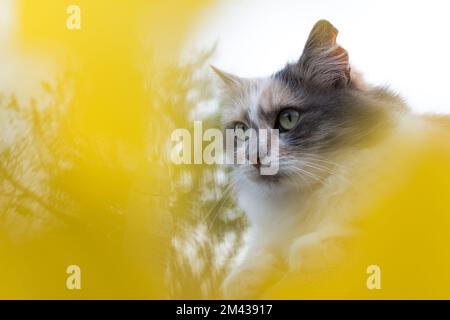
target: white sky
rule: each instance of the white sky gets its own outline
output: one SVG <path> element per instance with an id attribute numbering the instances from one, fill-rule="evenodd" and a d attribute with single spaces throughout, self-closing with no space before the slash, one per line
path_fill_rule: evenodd
<path id="1" fill-rule="evenodd" d="M 208 48 L 217 41 L 219 50 L 211 62 L 220 68 L 242 76 L 263 76 L 271 73 L 282 67 L 287 61 L 293 61 L 298 58 L 311 28 L 316 21 L 322 18 L 329 20 L 339 29 L 338 42 L 348 50 L 353 67 L 362 72 L 369 83 L 376 84 L 387 84 L 402 95 L 416 111 L 450 113 L 450 36 L 450 1 L 422 0 L 418 1 L 384 0 L 371 1 L 341 0 L 337 1 L 325 0 L 222 0 L 218 5 L 204 12 L 187 45 L 188 50 Z"/>
<path id="2" fill-rule="evenodd" d="M 12 0 L 0 0 L 0 42 L 4 41 L 10 34 L 12 25 L 12 17 L 13 19 L 12 12 L 13 8 L 12 7 Z"/>
<path id="3" fill-rule="evenodd" d="M 388 84 L 408 101 L 414 110 L 435 112 L 450 113 L 450 0 L 379 0 L 373 1 L 337 0 L 222 0 L 215 6 L 205 11 L 188 41 L 188 48 L 210 48 L 216 41 L 219 46 L 212 63 L 225 70 L 243 76 L 263 76 L 271 73 L 282 67 L 288 61 L 293 61 L 298 58 L 311 28 L 317 20 L 324 18 L 333 23 L 340 31 L 338 38 L 339 43 L 348 50 L 353 67 L 362 72 L 368 82 L 375 84 Z M 7 88 L 12 85 L 11 77 L 7 76 L 9 69 L 21 69 L 15 58 L 8 55 L 6 48 L 13 30 L 13 0 L 0 0 L 0 39 L 3 76 L 0 75 L 0 84 Z"/>

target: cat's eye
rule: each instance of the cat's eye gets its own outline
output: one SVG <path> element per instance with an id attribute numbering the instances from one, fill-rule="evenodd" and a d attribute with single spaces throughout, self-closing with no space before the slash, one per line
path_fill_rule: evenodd
<path id="1" fill-rule="evenodd" d="M 278 117 L 278 126 L 281 131 L 288 131 L 292 129 L 296 126 L 300 119 L 300 113 L 296 110 L 292 108 L 288 108 L 280 112 L 279 116 Z"/>
<path id="2" fill-rule="evenodd" d="M 244 140 L 246 139 L 245 134 L 248 129 L 249 129 L 247 125 L 245 123 L 241 122 L 236 122 L 234 126 L 234 128 L 236 135 L 239 139 Z"/>

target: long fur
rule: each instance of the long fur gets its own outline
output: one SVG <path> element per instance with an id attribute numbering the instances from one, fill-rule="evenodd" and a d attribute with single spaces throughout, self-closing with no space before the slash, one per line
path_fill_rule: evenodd
<path id="1" fill-rule="evenodd" d="M 347 52 L 336 43 L 337 30 L 329 22 L 321 20 L 313 28 L 300 59 L 265 79 L 244 79 L 216 70 L 225 81 L 225 95 L 228 100 L 228 106 L 224 113 L 224 125 L 229 126 L 237 121 L 242 122 L 253 128 L 275 128 L 280 111 L 286 108 L 295 108 L 301 115 L 298 125 L 293 129 L 280 135 L 280 170 L 275 177 L 262 177 L 254 166 L 244 165 L 236 166 L 233 171 L 233 187 L 239 205 L 247 213 L 250 223 L 246 244 L 238 257 L 223 284 L 224 297 L 233 298 L 254 298 L 278 280 L 285 271 L 302 273 L 315 268 L 328 266 L 331 260 L 336 260 L 339 256 L 338 242 L 354 233 L 352 224 L 358 217 L 352 206 L 371 186 L 379 184 L 382 175 L 378 169 L 385 163 L 395 163 L 398 146 L 415 148 L 404 141 L 422 141 L 424 133 L 433 131 L 437 123 L 441 129 L 450 123 L 447 119 L 435 117 L 421 117 L 411 113 L 400 97 L 385 88 L 371 87 L 363 82 L 360 75 L 351 69 Z"/>

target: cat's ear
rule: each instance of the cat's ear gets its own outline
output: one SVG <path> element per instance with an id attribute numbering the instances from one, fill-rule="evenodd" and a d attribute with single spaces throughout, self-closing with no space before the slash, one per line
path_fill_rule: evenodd
<path id="1" fill-rule="evenodd" d="M 345 86 L 350 83 L 350 66 L 347 51 L 336 43 L 336 38 L 338 34 L 338 30 L 329 22 L 325 20 L 320 20 L 314 26 L 307 40 L 303 53 L 298 62 L 300 75 L 306 84 L 319 89 L 333 88 Z"/>
<path id="2" fill-rule="evenodd" d="M 242 87 L 245 81 L 244 79 L 232 74 L 226 72 L 219 69 L 212 65 L 210 65 L 211 68 L 218 77 L 219 77 L 223 84 L 225 89 L 231 90 L 233 91 Z"/>

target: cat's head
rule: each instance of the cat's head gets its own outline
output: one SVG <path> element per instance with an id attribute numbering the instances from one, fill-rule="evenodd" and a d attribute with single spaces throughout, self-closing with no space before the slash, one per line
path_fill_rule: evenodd
<path id="1" fill-rule="evenodd" d="M 221 79 L 224 87 L 225 106 L 222 113 L 225 128 L 235 129 L 267 129 L 271 128 L 279 130 L 279 169 L 275 175 L 261 175 L 261 165 L 237 165 L 234 169 L 241 183 L 252 183 L 262 188 L 270 188 L 283 186 L 292 187 L 300 187 L 318 183 L 333 170 L 333 155 L 340 152 L 347 146 L 354 146 L 370 131 L 380 114 L 380 110 L 370 102 L 370 98 L 351 70 L 347 51 L 336 43 L 337 29 L 327 21 L 321 20 L 314 25 L 300 58 L 295 63 L 287 64 L 285 68 L 268 77 L 255 79 L 242 78 L 213 68 Z"/>

